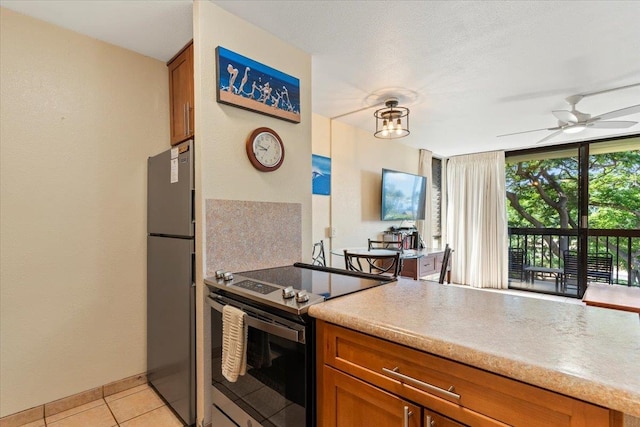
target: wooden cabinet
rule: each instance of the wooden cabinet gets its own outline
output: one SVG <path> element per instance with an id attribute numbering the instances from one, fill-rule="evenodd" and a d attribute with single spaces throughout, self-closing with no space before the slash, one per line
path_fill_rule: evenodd
<path id="1" fill-rule="evenodd" d="M 546 426 L 587 427 L 621 426 L 616 413 L 607 409 L 466 365 L 318 320 L 317 334 L 319 353 L 318 367 L 319 427 L 376 425 L 380 427 L 404 425 L 396 419 L 407 405 L 413 414 L 420 414 L 419 426 L 429 427 L 452 426 L 496 427 L 501 426 Z M 378 419 L 386 421 L 373 424 L 350 421 L 349 414 L 356 414 L 358 405 L 377 408 Z"/>
<path id="2" fill-rule="evenodd" d="M 424 427 L 464 427 L 464 425 L 457 422 L 449 418 L 435 412 L 428 410 L 424 410 Z"/>
<path id="3" fill-rule="evenodd" d="M 326 418 L 323 427 L 388 426 L 421 427 L 421 408 L 409 402 L 328 366 L 324 366 L 323 370 L 324 388 L 324 394 L 327 398 L 328 409 L 324 412 L 331 415 Z"/>
<path id="4" fill-rule="evenodd" d="M 168 64 L 169 78 L 170 110 L 170 141 L 171 145 L 176 145 L 194 136 L 194 83 L 193 50 L 193 43 L 189 42 Z"/>

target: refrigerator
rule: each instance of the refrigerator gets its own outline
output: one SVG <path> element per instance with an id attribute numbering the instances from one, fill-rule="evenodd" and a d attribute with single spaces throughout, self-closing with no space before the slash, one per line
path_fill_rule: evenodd
<path id="1" fill-rule="evenodd" d="M 148 228 L 147 243 L 147 373 L 149 382 L 188 426 L 195 425 L 195 398 L 196 388 L 195 365 L 195 280 L 194 276 L 195 246 L 193 140 L 190 140 L 148 159 L 147 224 Z"/>

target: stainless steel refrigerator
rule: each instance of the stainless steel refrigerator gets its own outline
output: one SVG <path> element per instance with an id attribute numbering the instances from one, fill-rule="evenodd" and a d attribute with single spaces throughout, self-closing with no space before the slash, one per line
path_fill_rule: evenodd
<path id="1" fill-rule="evenodd" d="M 159 393 L 187 425 L 195 425 L 195 287 L 194 273 L 195 247 L 193 141 L 189 141 L 148 159 L 147 222 L 148 226 L 147 249 L 147 368 L 148 380 Z"/>

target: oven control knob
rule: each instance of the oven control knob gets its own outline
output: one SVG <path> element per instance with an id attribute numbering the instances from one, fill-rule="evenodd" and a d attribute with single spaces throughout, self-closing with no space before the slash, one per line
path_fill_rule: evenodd
<path id="1" fill-rule="evenodd" d="M 292 286 L 288 286 L 282 290 L 282 295 L 284 299 L 289 299 L 294 297 L 296 295 Z"/>
<path id="2" fill-rule="evenodd" d="M 216 280 L 217 279 L 223 279 L 224 275 L 225 272 L 222 270 L 217 270 L 215 273 Z"/>
<path id="3" fill-rule="evenodd" d="M 303 303 L 309 301 L 309 296 L 306 291 L 302 290 L 304 291 L 299 291 L 296 295 L 296 301 L 299 303 Z"/>
<path id="4" fill-rule="evenodd" d="M 233 274 L 230 272 L 226 272 L 223 277 L 224 279 L 224 281 L 229 281 L 233 280 Z"/>

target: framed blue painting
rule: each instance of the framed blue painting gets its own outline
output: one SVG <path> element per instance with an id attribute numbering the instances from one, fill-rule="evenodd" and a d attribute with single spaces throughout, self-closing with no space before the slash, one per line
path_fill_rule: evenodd
<path id="1" fill-rule="evenodd" d="M 216 62 L 217 84 L 216 90 L 217 102 L 252 111 L 295 123 L 300 123 L 300 85 L 298 79 L 222 47 L 218 46 L 216 50 Z"/>
<path id="2" fill-rule="evenodd" d="M 312 194 L 321 195 L 331 195 L 331 159 L 328 157 L 312 154 Z"/>

